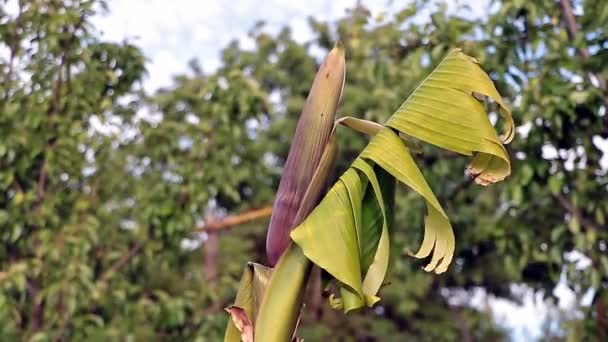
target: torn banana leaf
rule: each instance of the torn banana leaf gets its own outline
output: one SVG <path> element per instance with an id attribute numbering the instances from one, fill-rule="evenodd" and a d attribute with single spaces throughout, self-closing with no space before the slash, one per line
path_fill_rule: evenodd
<path id="1" fill-rule="evenodd" d="M 514 138 L 514 123 L 510 113 L 489 77 L 479 66 L 477 60 L 455 48 L 419 86 L 391 117 L 386 125 L 408 135 L 455 152 L 467 155 L 476 154 L 467 170 L 475 179 L 477 184 L 486 185 L 500 181 L 510 174 L 510 161 L 503 143 L 508 143 Z M 499 112 L 504 121 L 504 134 L 499 138 L 482 105 L 474 96 L 476 94 L 483 95 L 495 101 L 499 106 Z"/>
<path id="2" fill-rule="evenodd" d="M 305 220 L 291 232 L 291 238 L 311 261 L 331 274 L 342 285 L 340 304 L 346 312 L 366 305 L 371 306 L 379 299 L 377 295 L 387 273 L 389 252 L 390 212 L 386 206 L 392 203 L 392 183 L 397 179 L 419 194 L 427 205 L 423 240 L 419 250 L 411 255 L 418 258 L 432 257 L 424 270 L 439 273 L 446 271 L 454 255 L 455 243 L 454 233 L 447 216 L 413 159 L 408 148 L 400 138 L 399 133 L 466 155 L 475 154 L 468 170 L 479 184 L 485 185 L 502 180 L 510 174 L 510 161 L 503 144 L 513 139 L 513 121 L 500 96 L 489 78 L 479 67 L 474 59 L 454 49 L 394 114 L 384 127 L 368 124 L 360 120 L 346 119 L 339 123 L 374 136 L 368 146 L 334 185 L 320 203 Z M 479 94 L 488 96 L 500 106 L 500 114 L 505 120 L 505 134 L 499 138 L 482 105 L 474 96 Z"/>

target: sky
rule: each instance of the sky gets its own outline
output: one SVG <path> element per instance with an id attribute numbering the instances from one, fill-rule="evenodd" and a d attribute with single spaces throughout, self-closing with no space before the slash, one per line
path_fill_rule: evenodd
<path id="1" fill-rule="evenodd" d="M 95 18 L 94 24 L 106 40 L 117 41 L 128 40 L 141 48 L 148 59 L 148 75 L 143 86 L 150 92 L 164 86 L 169 86 L 174 75 L 187 72 L 189 59 L 197 58 L 205 71 L 212 71 L 218 67 L 220 50 L 231 40 L 238 38 L 245 47 L 252 43 L 247 38 L 247 31 L 259 20 L 264 20 L 271 31 L 277 31 L 285 25 L 290 26 L 296 40 L 304 42 L 311 38 L 311 32 L 307 25 L 307 18 L 313 14 L 319 20 L 335 20 L 344 14 L 347 9 L 355 4 L 357 0 L 308 0 L 304 1 L 258 0 L 210 1 L 192 0 L 108 0 L 109 13 Z M 549 308 L 539 295 L 525 289 L 520 289 L 524 305 L 520 306 L 506 300 L 491 298 L 482 293 L 476 293 L 468 304 L 480 308 L 487 307 L 491 309 L 497 322 L 513 330 L 513 340 L 524 341 L 539 335 L 542 321 L 550 312 Z M 375 14 L 403 7 L 403 1 L 365 0 L 361 2 Z M 560 298 L 559 308 L 566 309 L 576 302 L 574 295 L 562 282 L 556 291 Z M 488 9 L 489 0 L 468 1 L 472 9 L 468 15 L 481 18 Z M 605 143 L 605 159 L 608 164 L 608 143 Z M 452 7 L 457 0 L 448 0 Z M 425 20 L 423 13 L 421 20 Z"/>
<path id="2" fill-rule="evenodd" d="M 251 43 L 246 34 L 258 20 L 265 20 L 268 29 L 275 32 L 286 25 L 290 26 L 295 39 L 299 41 L 308 41 L 312 34 L 307 23 L 308 17 L 313 16 L 319 20 L 334 20 L 345 14 L 346 9 L 355 5 L 358 0 L 313 0 L 299 1 L 277 0 L 239 0 L 231 1 L 205 0 L 108 0 L 110 14 L 98 16 L 94 22 L 105 38 L 114 41 L 121 41 L 127 39 L 142 48 L 149 60 L 149 76 L 145 84 L 146 89 L 153 90 L 171 83 L 172 75 L 187 71 L 188 61 L 196 57 L 206 71 L 213 71 L 219 64 L 219 52 L 230 40 L 239 39 L 246 48 Z M 374 14 L 403 8 L 408 1 L 388 0 L 362 0 L 361 2 Z M 480 18 L 487 8 L 489 0 L 468 1 L 473 15 Z M 455 4 L 466 2 L 462 0 L 447 0 L 451 7 L 456 8 Z"/>
<path id="3" fill-rule="evenodd" d="M 206 71 L 211 71 L 218 66 L 220 49 L 233 39 L 238 39 L 247 46 L 248 42 L 247 31 L 259 20 L 264 19 L 269 29 L 277 31 L 286 24 L 290 26 L 296 39 L 304 42 L 312 35 L 307 24 L 307 18 L 314 13 L 316 18 L 326 20 L 339 17 L 355 1 L 349 0 L 332 0 L 283 1 L 277 0 L 264 1 L 254 0 L 220 1 L 180 0 L 169 1 L 163 0 L 109 0 L 110 15 L 97 17 L 96 24 L 107 39 L 118 41 L 128 39 L 143 49 L 150 62 L 148 78 L 145 87 L 150 90 L 170 84 L 172 74 L 187 71 L 187 62 L 194 57 L 198 58 Z M 378 1 L 366 1 L 376 12 L 384 7 L 384 0 Z"/>

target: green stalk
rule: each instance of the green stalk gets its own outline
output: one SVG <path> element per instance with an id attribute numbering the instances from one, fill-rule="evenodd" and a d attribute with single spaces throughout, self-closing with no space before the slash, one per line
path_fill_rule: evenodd
<path id="1" fill-rule="evenodd" d="M 290 243 L 287 249 L 279 260 L 270 277 L 255 321 L 255 341 L 290 341 L 295 331 L 305 291 L 312 265 L 309 259 L 305 257 L 300 248 L 295 243 Z M 296 216 L 296 220 L 303 221 L 314 208 L 316 203 L 316 189 L 322 189 L 333 164 L 337 147 L 335 134 L 332 134 L 322 154 L 318 167 L 315 171 L 308 190 L 304 196 L 300 209 Z"/>
<path id="2" fill-rule="evenodd" d="M 273 272 L 269 283 L 266 289 L 255 324 L 255 341 L 274 342 L 290 342 L 295 332 L 298 320 L 307 282 L 311 269 L 312 263 L 304 255 L 299 247 L 295 244 L 291 243 L 277 264 Z"/>

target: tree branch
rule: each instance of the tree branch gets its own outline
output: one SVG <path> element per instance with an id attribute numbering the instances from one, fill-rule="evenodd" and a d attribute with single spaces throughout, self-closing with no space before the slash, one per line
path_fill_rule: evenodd
<path id="1" fill-rule="evenodd" d="M 597 300 L 595 305 L 597 328 L 597 342 L 605 341 L 608 336 L 608 325 L 607 312 L 605 302 L 606 295 L 604 294 L 604 290 L 599 289 Z"/>
<path id="2" fill-rule="evenodd" d="M 40 290 L 39 286 L 33 281 L 27 281 L 27 292 L 30 299 L 31 304 L 29 316 L 29 331 L 34 332 L 40 331 L 43 326 L 44 322 L 44 308 L 45 304 L 43 300 L 38 298 Z"/>
<path id="3" fill-rule="evenodd" d="M 466 176 L 466 178 L 456 185 L 452 191 L 447 197 L 447 202 L 451 202 L 460 192 L 470 187 L 474 182 L 475 178 L 470 176 Z"/>
<path id="4" fill-rule="evenodd" d="M 208 235 L 208 239 L 204 242 L 204 251 L 203 274 L 205 279 L 208 284 L 213 284 L 216 282 L 218 275 L 218 268 L 219 246 L 219 238 L 216 232 L 215 232 Z"/>
<path id="5" fill-rule="evenodd" d="M 70 82 L 70 64 L 68 60 L 68 53 L 77 39 L 77 31 L 81 28 L 84 23 L 86 18 L 83 14 L 74 26 L 70 37 L 63 47 L 58 68 L 58 74 L 53 88 L 49 107 L 47 111 L 47 116 L 51 116 L 59 114 L 61 111 L 61 107 L 62 89 L 66 81 L 63 76 L 64 71 L 67 75 L 67 82 Z M 56 142 L 56 138 L 54 137 L 47 141 L 44 151 L 43 162 L 38 179 L 37 200 L 38 204 L 41 204 L 45 194 L 46 183 L 48 178 L 47 161 L 47 151 L 54 146 Z M 69 27 L 64 27 L 64 31 L 68 31 Z"/>
<path id="6" fill-rule="evenodd" d="M 203 226 L 195 228 L 195 231 L 202 232 L 202 231 L 209 232 L 216 232 L 233 226 L 269 216 L 272 210 L 271 206 L 261 208 L 249 211 L 238 215 L 232 216 L 220 221 L 216 221 L 212 220 Z M 106 280 L 116 273 L 141 251 L 144 243 L 138 243 L 131 248 L 128 252 L 111 266 L 100 276 L 100 280 Z"/>
<path id="7" fill-rule="evenodd" d="M 129 262 L 132 258 L 138 254 L 143 246 L 143 243 L 136 243 L 125 255 L 118 260 L 111 266 L 100 276 L 100 280 L 103 281 L 109 279 L 112 275 L 116 273 Z"/>
<path id="8" fill-rule="evenodd" d="M 43 198 L 45 194 L 46 181 L 48 176 L 47 165 L 47 160 L 45 155 L 38 179 L 37 194 L 37 203 L 41 205 Z"/>
<path id="9" fill-rule="evenodd" d="M 571 3 L 570 5 L 570 0 L 560 0 L 560 4 L 564 18 L 569 37 L 572 40 L 576 38 L 578 34 L 578 28 L 576 18 L 573 13 Z M 587 76 L 592 84 L 597 86 L 600 90 L 606 90 L 606 84 L 602 78 L 592 72 L 588 72 Z M 589 50 L 585 47 L 580 47 L 578 50 L 583 59 L 585 60 L 591 57 Z"/>
<path id="10" fill-rule="evenodd" d="M 608 227 L 604 226 L 593 220 L 588 218 L 584 217 L 583 213 L 579 208 L 575 206 L 566 199 L 563 195 L 558 193 L 559 194 L 553 194 L 553 197 L 558 201 L 561 206 L 578 220 L 581 224 L 587 228 L 598 230 L 604 230 L 608 229 Z"/>
<path id="11" fill-rule="evenodd" d="M 21 28 L 22 24 L 23 12 L 23 4 L 20 2 L 18 2 L 18 12 L 17 16 L 15 20 L 15 26 L 13 32 L 11 32 L 10 37 L 11 39 L 9 45 L 10 54 L 9 58 L 7 74 L 6 75 L 3 83 L 4 93 L 1 105 L 3 109 L 8 100 L 10 94 L 9 90 L 14 72 L 14 63 L 20 48 L 20 42 L 18 32 Z"/>
<path id="12" fill-rule="evenodd" d="M 252 221 L 270 216 L 272 212 L 272 206 L 267 206 L 259 209 L 250 210 L 240 214 L 227 217 L 221 220 L 217 220 L 211 219 L 204 225 L 195 228 L 195 232 L 213 232 L 218 231 L 229 228 L 233 226 L 246 223 Z"/>
<path id="13" fill-rule="evenodd" d="M 462 308 L 452 308 L 451 310 L 454 317 L 457 322 L 457 327 L 460 333 L 460 336 L 463 342 L 473 342 L 474 340 L 472 334 L 470 325 L 467 321 Z"/>
<path id="14" fill-rule="evenodd" d="M 574 39 L 578 33 L 578 29 L 576 19 L 573 13 L 571 5 L 569 0 L 560 0 L 560 3 L 566 26 L 570 39 Z M 584 47 L 579 49 L 580 54 L 585 58 L 589 58 L 590 56 L 589 51 Z"/>

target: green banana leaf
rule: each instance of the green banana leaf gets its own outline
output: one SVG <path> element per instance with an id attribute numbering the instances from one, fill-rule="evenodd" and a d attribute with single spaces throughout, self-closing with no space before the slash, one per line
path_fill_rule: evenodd
<path id="1" fill-rule="evenodd" d="M 358 245 L 360 253 L 361 269 L 368 271 L 362 276 L 361 285 L 363 298 L 350 287 L 346 286 L 341 288 L 342 298 L 337 301 L 332 297 L 333 307 L 343 308 L 346 312 L 366 305 L 370 306 L 378 301 L 380 297 L 365 295 L 371 293 L 376 293 L 382 284 L 388 266 L 389 256 L 389 219 L 394 200 L 395 179 L 379 167 L 373 168 L 364 162 L 353 164 L 357 169 L 351 168 L 343 176 L 341 180 L 345 182 L 352 209 L 358 241 Z"/>
<path id="2" fill-rule="evenodd" d="M 410 254 L 417 258 L 432 257 L 424 271 L 445 272 L 454 256 L 455 239 L 448 217 L 418 168 L 400 134 L 466 155 L 474 155 L 468 171 L 481 186 L 503 180 L 510 172 L 510 160 L 503 145 L 513 138 L 513 121 L 510 114 L 490 79 L 478 65 L 476 60 L 454 49 L 419 86 L 383 127 L 365 127 L 365 123 L 351 120 L 348 126 L 374 135 L 366 148 L 334 185 L 320 203 L 304 221 L 290 233 L 291 239 L 299 246 L 306 257 L 332 275 L 341 285 L 342 305 L 345 312 L 367 305 L 371 306 L 380 299 L 377 295 L 386 275 L 389 258 L 390 207 L 393 201 L 395 180 L 402 182 L 421 196 L 427 204 L 423 241 L 417 252 Z M 484 108 L 474 95 L 486 96 L 498 104 L 500 113 L 504 120 L 505 133 L 499 138 Z"/>

